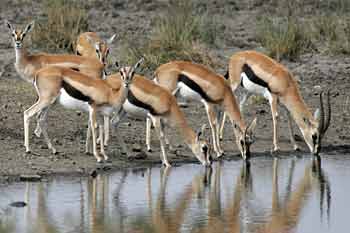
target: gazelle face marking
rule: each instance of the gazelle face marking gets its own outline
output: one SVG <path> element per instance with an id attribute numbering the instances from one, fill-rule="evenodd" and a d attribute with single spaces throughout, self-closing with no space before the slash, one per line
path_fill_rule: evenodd
<path id="1" fill-rule="evenodd" d="M 22 48 L 23 42 L 23 40 L 27 33 L 32 30 L 32 29 L 34 25 L 34 21 L 28 24 L 23 31 L 19 30 L 16 30 L 7 20 L 6 22 L 7 26 L 10 30 L 11 31 L 11 35 L 15 48 L 19 49 Z"/>

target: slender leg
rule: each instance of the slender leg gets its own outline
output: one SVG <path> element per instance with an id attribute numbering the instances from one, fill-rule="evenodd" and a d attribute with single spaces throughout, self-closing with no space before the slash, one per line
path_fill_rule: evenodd
<path id="1" fill-rule="evenodd" d="M 126 111 L 122 108 L 121 108 L 118 113 L 117 113 L 113 116 L 111 120 L 112 124 L 112 134 L 114 134 L 113 132 L 115 129 L 119 124 L 126 116 L 127 115 Z M 118 136 L 117 138 L 121 145 L 122 149 L 122 151 L 126 153 L 127 155 L 130 154 L 126 145 L 124 141 L 121 137 Z"/>
<path id="2" fill-rule="evenodd" d="M 213 143 L 215 152 L 217 153 L 217 157 L 219 157 L 223 155 L 223 151 L 220 146 L 220 144 L 218 138 L 218 129 L 217 131 L 218 124 L 216 114 L 215 114 L 213 105 L 210 104 L 204 101 L 203 102 L 204 104 L 207 112 L 208 118 L 210 124 L 212 135 Z"/>
<path id="3" fill-rule="evenodd" d="M 152 151 L 151 147 L 150 143 L 151 145 L 151 119 L 148 117 L 146 117 L 146 143 L 147 151 L 150 152 Z"/>
<path id="4" fill-rule="evenodd" d="M 34 130 L 35 135 L 39 138 L 40 137 L 42 132 L 39 122 L 40 117 L 41 113 L 40 111 L 37 115 L 37 121 L 38 119 L 37 124 L 35 131 Z"/>
<path id="5" fill-rule="evenodd" d="M 109 139 L 110 135 L 109 128 L 110 130 L 110 120 L 108 116 L 104 116 L 104 145 L 107 146 L 108 144 Z"/>
<path id="6" fill-rule="evenodd" d="M 291 115 L 287 109 L 286 110 L 288 118 L 289 135 L 290 137 L 291 144 L 292 144 L 295 151 L 299 150 L 299 148 L 295 140 L 294 135 L 293 127 L 292 123 L 293 119 L 292 119 Z"/>
<path id="7" fill-rule="evenodd" d="M 91 137 L 91 127 L 90 118 L 88 121 L 87 133 L 86 136 L 85 149 L 85 153 L 88 154 L 91 152 L 91 141 L 90 143 Z"/>
<path id="8" fill-rule="evenodd" d="M 51 149 L 53 154 L 56 154 L 57 152 L 55 148 L 53 146 L 47 132 L 47 122 L 46 117 L 47 119 L 47 113 L 49 109 L 49 107 L 45 107 L 41 112 L 39 116 L 39 119 L 38 124 L 41 129 L 42 132 L 45 140 L 49 149 Z"/>
<path id="9" fill-rule="evenodd" d="M 46 107 L 49 106 L 51 101 L 45 100 L 41 100 L 39 97 L 39 100 L 37 102 L 24 112 L 24 145 L 26 149 L 26 152 L 30 152 L 29 141 L 29 130 L 30 118 L 39 112 Z"/>
<path id="10" fill-rule="evenodd" d="M 223 114 L 222 120 L 220 121 L 221 125 L 220 123 L 219 134 L 220 141 L 221 140 L 223 140 L 224 124 L 225 126 L 226 117 L 227 115 L 225 111 Z"/>
<path id="11" fill-rule="evenodd" d="M 90 121 L 90 125 L 92 132 L 93 149 L 93 153 L 95 157 L 96 158 L 98 163 L 102 162 L 102 158 L 100 156 L 97 150 L 97 148 L 96 143 L 97 145 L 96 138 L 96 130 L 97 126 L 96 117 L 96 111 L 95 106 L 90 105 L 89 114 Z"/>
<path id="12" fill-rule="evenodd" d="M 167 156 L 165 150 L 164 133 L 160 124 L 160 118 L 149 115 L 151 119 L 157 133 L 160 141 L 161 151 L 162 155 L 161 158 L 162 162 L 165 166 L 169 167 L 171 166 L 167 159 Z"/>
<path id="13" fill-rule="evenodd" d="M 244 107 L 245 102 L 247 101 L 252 94 L 253 93 L 251 93 L 247 91 L 243 94 L 243 95 L 240 101 L 240 105 L 239 103 L 241 113 L 243 113 Z"/>
<path id="14" fill-rule="evenodd" d="M 106 126 L 102 124 L 98 124 L 99 130 L 99 134 L 101 139 L 100 142 L 100 151 L 101 155 L 103 155 L 104 158 L 107 162 L 108 158 L 108 157 L 105 152 L 104 147 L 104 126 Z"/>
<path id="15" fill-rule="evenodd" d="M 278 116 L 277 109 L 278 98 L 276 95 L 272 94 L 271 95 L 269 99 L 271 108 L 271 109 L 273 124 L 273 151 L 277 151 L 281 148 L 278 147 L 277 124 L 277 120 Z"/>

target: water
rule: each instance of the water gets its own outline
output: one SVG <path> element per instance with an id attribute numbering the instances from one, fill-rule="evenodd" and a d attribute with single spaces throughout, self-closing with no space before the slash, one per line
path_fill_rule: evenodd
<path id="1" fill-rule="evenodd" d="M 189 232 L 193 233 L 220 232 L 279 232 L 317 233 L 330 232 L 349 232 L 349 203 L 348 198 L 350 191 L 350 159 L 346 156 L 327 156 L 318 161 L 306 156 L 305 158 L 285 158 L 281 159 L 265 158 L 254 158 L 250 167 L 244 166 L 242 161 L 215 162 L 211 170 L 194 164 L 169 169 L 151 168 L 136 171 L 130 170 L 108 174 L 100 175 L 95 179 L 58 177 L 47 182 L 35 183 L 20 183 L 0 185 L 0 232 L 31 232 L 35 233 L 68 232 L 126 232 L 130 233 L 171 232 Z M 28 203 L 28 207 L 20 208 L 9 207 L 9 204 L 14 201 L 24 201 Z"/>

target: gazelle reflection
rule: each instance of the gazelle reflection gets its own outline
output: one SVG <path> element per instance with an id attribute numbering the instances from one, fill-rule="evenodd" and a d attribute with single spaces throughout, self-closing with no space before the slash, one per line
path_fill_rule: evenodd
<path id="1" fill-rule="evenodd" d="M 321 194 L 320 199 L 320 204 L 321 214 L 323 211 L 323 206 L 324 192 L 327 192 L 327 213 L 329 213 L 330 193 L 330 186 L 321 167 L 321 161 L 319 157 L 314 157 L 311 164 L 306 166 L 303 177 L 300 180 L 293 191 L 290 190 L 291 184 L 287 185 L 287 193 L 289 193 L 284 200 L 280 200 L 279 196 L 278 177 L 278 159 L 274 159 L 273 170 L 273 180 L 272 189 L 273 193 L 272 198 L 272 207 L 269 219 L 263 224 L 254 229 L 254 232 L 269 233 L 294 232 L 300 219 L 303 208 L 309 200 L 312 193 L 319 190 Z M 291 183 L 291 178 L 294 168 L 294 161 L 292 161 L 289 180 Z"/>

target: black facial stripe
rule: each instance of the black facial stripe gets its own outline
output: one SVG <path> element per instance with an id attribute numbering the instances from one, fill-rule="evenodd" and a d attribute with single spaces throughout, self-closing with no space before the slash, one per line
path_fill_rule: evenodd
<path id="1" fill-rule="evenodd" d="M 260 86 L 262 86 L 266 88 L 271 92 L 271 91 L 267 83 L 256 75 L 252 69 L 246 64 L 245 63 L 242 69 L 242 73 L 243 71 L 247 76 L 250 81 Z M 243 84 L 241 80 L 241 84 L 243 87 Z"/>
<path id="2" fill-rule="evenodd" d="M 197 93 L 204 99 L 209 102 L 215 102 L 214 100 L 210 98 L 198 84 L 191 79 L 185 75 L 180 73 L 178 81 L 183 83 L 188 87 Z"/>
<path id="3" fill-rule="evenodd" d="M 127 98 L 130 103 L 136 106 L 147 110 L 153 115 L 159 115 L 152 106 L 148 104 L 141 101 L 135 97 L 131 90 L 130 91 L 129 89 Z"/>
<path id="4" fill-rule="evenodd" d="M 63 81 L 62 86 L 69 95 L 74 98 L 85 102 L 90 102 L 91 100 L 91 98 L 85 95 L 75 88 L 69 84 L 67 82 Z"/>

